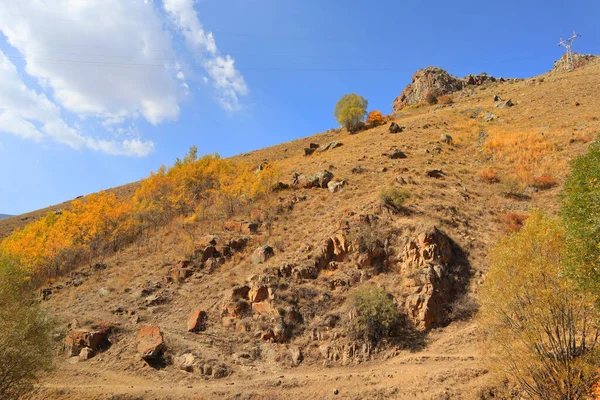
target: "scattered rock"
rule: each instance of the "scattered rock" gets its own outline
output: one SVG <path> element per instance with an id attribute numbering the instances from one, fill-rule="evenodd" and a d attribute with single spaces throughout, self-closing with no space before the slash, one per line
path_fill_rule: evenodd
<path id="1" fill-rule="evenodd" d="M 432 169 L 434 170 L 430 170 L 426 171 L 426 176 L 429 177 L 439 179 L 439 178 L 443 178 L 446 174 L 441 170 L 437 169 Z"/>
<path id="2" fill-rule="evenodd" d="M 404 127 L 399 126 L 396 122 L 392 122 L 388 129 L 390 133 L 400 133 L 403 131 Z"/>
<path id="3" fill-rule="evenodd" d="M 309 146 L 309 148 L 314 149 L 316 149 L 320 147 L 320 145 L 316 143 L 310 143 Z"/>
<path id="4" fill-rule="evenodd" d="M 376 172 L 381 173 L 386 172 L 388 171 L 387 167 L 380 167 L 378 168 L 377 168 Z"/>
<path id="5" fill-rule="evenodd" d="M 251 289 L 248 285 L 236 285 L 238 286 L 234 286 L 231 290 L 231 294 L 229 298 L 232 302 L 233 301 L 240 299 L 248 299 L 249 297 L 249 293 Z"/>
<path id="6" fill-rule="evenodd" d="M 336 193 L 340 191 L 346 183 L 346 181 L 344 180 L 342 181 L 330 181 L 327 186 L 328 186 L 328 190 L 333 193 Z"/>
<path id="7" fill-rule="evenodd" d="M 144 302 L 147 307 L 150 307 L 160 305 L 165 303 L 168 302 L 168 299 L 162 295 L 158 294 L 153 294 L 149 296 L 147 296 L 144 300 Z"/>
<path id="8" fill-rule="evenodd" d="M 194 366 L 196 360 L 194 355 L 190 353 L 186 353 L 176 358 L 175 363 L 179 369 L 188 372 L 193 372 Z"/>
<path id="9" fill-rule="evenodd" d="M 506 108 L 514 106 L 514 104 L 510 98 L 509 100 L 505 101 L 497 102 L 495 105 L 495 107 L 502 108 Z"/>
<path id="10" fill-rule="evenodd" d="M 323 152 L 332 149 L 336 148 L 343 145 L 343 143 L 338 141 L 334 141 L 327 144 L 328 145 L 321 146 L 315 150 L 318 152 Z"/>
<path id="11" fill-rule="evenodd" d="M 291 357 L 292 357 L 292 362 L 294 366 L 299 366 L 301 362 L 302 362 L 304 358 L 302 352 L 300 348 L 296 346 L 294 346 L 289 349 Z"/>
<path id="12" fill-rule="evenodd" d="M 394 147 L 387 152 L 382 154 L 382 155 L 386 156 L 390 159 L 403 159 L 407 158 L 406 154 L 398 149 Z"/>
<path id="13" fill-rule="evenodd" d="M 165 347 L 163 336 L 158 326 L 148 326 L 142 328 L 139 332 L 136 339 L 138 352 L 143 360 L 154 360 L 160 357 Z"/>
<path id="14" fill-rule="evenodd" d="M 368 170 L 364 167 L 359 165 L 352 168 L 351 173 L 357 174 L 362 173 L 367 171 Z"/>
<path id="15" fill-rule="evenodd" d="M 83 349 L 87 347 L 93 350 L 98 350 L 110 343 L 108 340 L 109 329 L 75 329 L 67 332 L 63 347 L 66 353 L 70 356 L 78 356 Z"/>
<path id="16" fill-rule="evenodd" d="M 188 319 L 187 324 L 187 330 L 190 332 L 198 332 L 205 331 L 207 327 L 208 318 L 208 314 L 206 312 L 199 309 L 195 309 L 191 314 Z"/>
<path id="17" fill-rule="evenodd" d="M 313 148 L 304 148 L 304 156 L 308 156 L 312 155 L 315 151 L 315 149 Z"/>
<path id="18" fill-rule="evenodd" d="M 440 140 L 442 143 L 451 144 L 453 139 L 451 135 L 443 133 L 442 133 L 440 137 Z"/>
<path id="19" fill-rule="evenodd" d="M 85 361 L 93 357 L 95 354 L 94 350 L 88 347 L 84 347 L 80 352 L 78 357 L 79 359 L 79 361 Z"/>
<path id="20" fill-rule="evenodd" d="M 264 263 L 269 259 L 275 255 L 274 250 L 271 246 L 266 245 L 261 247 L 257 248 L 251 256 L 251 261 L 253 264 L 257 264 Z"/>
<path id="21" fill-rule="evenodd" d="M 268 299 L 269 295 L 268 287 L 264 285 L 259 283 L 257 283 L 253 285 L 248 294 L 248 298 L 251 303 L 256 303 L 261 302 L 264 300 Z"/>

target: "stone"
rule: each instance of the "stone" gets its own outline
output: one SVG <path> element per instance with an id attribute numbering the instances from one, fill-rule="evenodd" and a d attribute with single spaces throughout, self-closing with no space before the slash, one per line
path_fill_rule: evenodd
<path id="1" fill-rule="evenodd" d="M 390 159 L 403 159 L 407 158 L 406 154 L 398 149 L 394 147 L 382 155 L 386 156 Z"/>
<path id="2" fill-rule="evenodd" d="M 333 179 L 334 175 L 330 171 L 324 170 L 320 170 L 316 175 L 317 180 L 318 178 L 318 183 L 319 187 L 323 188 L 327 188 L 328 183 Z"/>
<path id="3" fill-rule="evenodd" d="M 262 301 L 264 302 L 252 303 L 252 314 L 255 315 L 267 315 L 265 316 L 273 315 L 277 315 L 277 311 L 270 301 L 266 301 Z"/>
<path id="4" fill-rule="evenodd" d="M 80 354 L 81 350 L 87 347 L 93 350 L 98 350 L 110 343 L 108 339 L 109 329 L 74 329 L 68 331 L 65 339 L 63 347 L 66 353 L 70 356 L 77 356 Z"/>
<path id="5" fill-rule="evenodd" d="M 208 318 L 208 314 L 204 311 L 200 309 L 195 309 L 188 318 L 187 324 L 187 328 L 188 332 L 198 332 L 205 331 L 207 327 Z"/>
<path id="6" fill-rule="evenodd" d="M 180 356 L 175 359 L 175 364 L 180 370 L 188 372 L 193 372 L 194 366 L 196 359 L 194 355 L 190 353 L 187 353 Z"/>
<path id="7" fill-rule="evenodd" d="M 506 108 L 514 106 L 514 104 L 511 99 L 510 99 L 506 101 L 502 101 L 495 104 L 495 107 L 502 108 Z"/>
<path id="8" fill-rule="evenodd" d="M 332 193 L 336 193 L 341 191 L 346 182 L 345 180 L 341 181 L 331 181 L 327 184 L 328 190 Z"/>
<path id="9" fill-rule="evenodd" d="M 292 360 L 293 365 L 297 367 L 303 361 L 304 357 L 302 352 L 300 348 L 296 346 L 293 346 L 289 349 Z"/>
<path id="10" fill-rule="evenodd" d="M 264 263 L 269 260 L 269 259 L 275 255 L 274 250 L 271 246 L 266 245 L 260 247 L 255 250 L 251 256 L 251 261 L 253 264 L 257 264 Z"/>
<path id="11" fill-rule="evenodd" d="M 434 170 L 430 170 L 426 171 L 426 176 L 429 177 L 439 179 L 439 178 L 443 178 L 445 175 L 445 174 L 442 170 L 436 169 L 432 169 Z"/>
<path id="12" fill-rule="evenodd" d="M 388 128 L 389 132 L 394 134 L 396 133 L 400 133 L 402 132 L 404 128 L 399 125 L 395 122 L 392 122 Z"/>
<path id="13" fill-rule="evenodd" d="M 309 146 L 309 148 L 314 149 L 316 149 L 320 147 L 320 145 L 316 143 L 310 143 Z"/>
<path id="14" fill-rule="evenodd" d="M 338 141 L 334 141 L 327 144 L 328 145 L 321 146 L 315 150 L 318 152 L 323 152 L 332 149 L 336 148 L 343 145 L 344 144 Z"/>
<path id="15" fill-rule="evenodd" d="M 252 303 L 256 303 L 261 302 L 269 297 L 269 292 L 267 286 L 266 286 L 262 284 L 257 284 L 253 285 L 248 294 L 249 301 Z"/>
<path id="16" fill-rule="evenodd" d="M 138 352 L 142 359 L 147 360 L 153 360 L 160 357 L 165 348 L 164 338 L 159 327 L 157 326 L 148 326 L 142 328 L 139 332 L 136 339 Z"/>
<path id="17" fill-rule="evenodd" d="M 315 149 L 313 148 L 304 148 L 304 156 L 308 156 L 312 155 L 315 151 Z"/>
<path id="18" fill-rule="evenodd" d="M 453 139 L 449 134 L 442 133 L 440 137 L 440 140 L 442 143 L 451 144 Z"/>
<path id="19" fill-rule="evenodd" d="M 94 350 L 88 347 L 84 347 L 80 352 L 78 356 L 79 361 L 85 361 L 93 357 L 95 354 Z"/>
<path id="20" fill-rule="evenodd" d="M 231 290 L 230 300 L 234 301 L 240 299 L 248 299 L 249 293 L 251 288 L 247 285 L 235 285 Z"/>
<path id="21" fill-rule="evenodd" d="M 165 303 L 169 300 L 167 298 L 159 294 L 153 294 L 149 296 L 147 296 L 144 300 L 144 304 L 148 307 L 150 307 L 160 305 Z"/>

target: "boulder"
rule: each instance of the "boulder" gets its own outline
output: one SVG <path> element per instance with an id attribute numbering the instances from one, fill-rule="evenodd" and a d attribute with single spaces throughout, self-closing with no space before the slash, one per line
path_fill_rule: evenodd
<path id="1" fill-rule="evenodd" d="M 334 141 L 327 144 L 328 145 L 321 146 L 315 150 L 318 152 L 323 152 L 332 149 L 336 148 L 343 145 L 344 144 L 338 141 Z"/>
<path id="2" fill-rule="evenodd" d="M 109 343 L 108 339 L 109 329 L 74 329 L 67 332 L 67 335 L 64 341 L 64 351 L 70 356 L 78 356 L 84 348 L 89 348 L 97 351 Z"/>
<path id="3" fill-rule="evenodd" d="M 95 354 L 94 350 L 88 347 L 84 347 L 80 352 L 78 356 L 79 361 L 85 361 L 93 357 Z"/>
<path id="4" fill-rule="evenodd" d="M 269 260 L 269 259 L 275 255 L 274 250 L 271 246 L 266 245 L 260 247 L 255 250 L 251 256 L 251 261 L 253 264 L 257 264 L 264 263 Z"/>
<path id="5" fill-rule="evenodd" d="M 198 332 L 205 331 L 207 327 L 208 318 L 208 314 L 200 309 L 195 309 L 190 315 L 187 322 L 187 330 L 190 332 Z"/>
<path id="6" fill-rule="evenodd" d="M 236 285 L 238 286 L 234 286 L 231 290 L 231 294 L 229 300 L 234 301 L 240 299 L 246 299 L 246 301 L 249 297 L 249 293 L 251 288 L 247 285 Z"/>
<path id="7" fill-rule="evenodd" d="M 327 184 L 328 190 L 332 193 L 336 193 L 342 190 L 343 186 L 347 183 L 346 182 L 345 180 L 341 181 L 331 181 Z"/>
<path id="8" fill-rule="evenodd" d="M 394 147 L 382 155 L 386 156 L 390 159 L 403 159 L 407 158 L 406 154 L 398 149 Z"/>
<path id="9" fill-rule="evenodd" d="M 395 122 L 392 122 L 388 128 L 389 132 L 394 134 L 396 133 L 400 133 L 402 132 L 404 128 L 399 125 Z"/>
<path id="10" fill-rule="evenodd" d="M 312 155 L 315 151 L 315 149 L 313 148 L 304 148 L 304 156 L 308 156 Z"/>
<path id="11" fill-rule="evenodd" d="M 514 106 L 514 104 L 510 98 L 509 100 L 505 101 L 496 102 L 495 107 L 502 108 L 508 108 Z"/>
<path id="12" fill-rule="evenodd" d="M 442 143 L 451 144 L 453 139 L 451 135 L 443 133 L 440 136 L 440 140 Z"/>
<path id="13" fill-rule="evenodd" d="M 164 339 L 160 329 L 158 326 L 148 326 L 142 328 L 139 332 L 136 339 L 138 352 L 143 360 L 153 360 L 160 357 L 165 347 Z"/>
<path id="14" fill-rule="evenodd" d="M 310 143 L 309 146 L 309 148 L 314 149 L 316 149 L 320 147 L 320 145 L 316 143 Z"/>
<path id="15" fill-rule="evenodd" d="M 318 187 L 325 188 L 327 188 L 328 183 L 333 179 L 334 175 L 330 171 L 324 170 L 320 170 L 315 176 L 318 180 Z"/>

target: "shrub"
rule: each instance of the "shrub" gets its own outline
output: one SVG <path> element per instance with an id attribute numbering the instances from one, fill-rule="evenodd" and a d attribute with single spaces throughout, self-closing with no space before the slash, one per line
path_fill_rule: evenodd
<path id="1" fill-rule="evenodd" d="M 554 177 L 547 175 L 542 175 L 533 178 L 533 182 L 532 186 L 533 186 L 539 190 L 546 190 L 551 188 L 557 185 L 557 181 Z"/>
<path id="2" fill-rule="evenodd" d="M 426 94 L 425 99 L 426 103 L 430 105 L 433 105 L 438 103 L 438 99 L 435 93 L 434 92 L 430 92 Z"/>
<path id="3" fill-rule="evenodd" d="M 356 318 L 351 320 L 350 330 L 351 336 L 358 340 L 363 340 L 376 344 L 383 338 L 388 336 L 393 326 L 399 322 L 399 313 L 393 300 L 385 290 L 374 286 L 368 286 L 358 290 L 350 299 L 352 305 L 356 310 Z"/>
<path id="4" fill-rule="evenodd" d="M 367 120 L 367 124 L 371 124 L 372 126 L 376 126 L 381 125 L 384 121 L 382 114 L 379 110 L 374 110 L 368 114 Z"/>
<path id="5" fill-rule="evenodd" d="M 362 123 L 366 115 L 366 110 L 369 102 L 364 98 L 356 94 L 353 93 L 344 95 L 337 103 L 334 111 L 334 115 L 339 124 L 345 127 L 350 131 L 356 130 L 358 126 Z"/>
<path id="6" fill-rule="evenodd" d="M 567 254 L 570 273 L 584 289 L 592 291 L 596 294 L 600 294 L 600 248 L 598 244 L 600 233 L 600 181 L 600 142 L 597 140 L 591 144 L 588 153 L 580 156 L 571 162 L 572 172 L 565 182 L 561 202 L 561 214 L 566 230 Z"/>
<path id="7" fill-rule="evenodd" d="M 600 316 L 595 307 L 595 298 L 588 293 L 578 290 L 566 276 L 564 263 L 565 243 L 563 231 L 558 222 L 548 218 L 538 212 L 534 212 L 527 221 L 522 230 L 503 239 L 491 252 L 490 266 L 481 294 L 480 326 L 487 342 L 486 351 L 491 370 L 513 379 L 530 398 L 541 399 L 583 399 L 597 377 L 597 362 L 599 354 L 597 342 L 600 331 Z"/>
<path id="8" fill-rule="evenodd" d="M 496 170 L 493 168 L 487 168 L 483 170 L 482 170 L 480 174 L 481 178 L 484 182 L 489 184 L 498 183 L 499 181 L 498 175 Z"/>
<path id="9" fill-rule="evenodd" d="M 379 195 L 381 202 L 385 205 L 391 208 L 397 212 L 402 212 L 406 211 L 404 205 L 407 200 L 411 197 L 411 193 L 405 189 L 400 189 L 393 187 L 387 187 L 389 188 L 382 189 Z"/>
<path id="10" fill-rule="evenodd" d="M 528 215 L 519 214 L 512 212 L 506 214 L 503 218 L 504 226 L 505 224 L 506 231 L 511 232 L 516 232 L 520 231 L 528 217 Z"/>
<path id="11" fill-rule="evenodd" d="M 439 96 L 438 99 L 437 98 L 439 104 L 453 104 L 453 100 L 452 96 L 448 95 L 441 95 L 443 96 Z"/>
<path id="12" fill-rule="evenodd" d="M 0 361 L 0 399 L 14 399 L 19 398 L 31 390 L 40 373 L 51 369 L 52 363 L 52 343 L 51 334 L 52 324 L 46 313 L 40 307 L 38 303 L 34 300 L 31 281 L 20 267 L 3 257 L 0 261 Z"/>

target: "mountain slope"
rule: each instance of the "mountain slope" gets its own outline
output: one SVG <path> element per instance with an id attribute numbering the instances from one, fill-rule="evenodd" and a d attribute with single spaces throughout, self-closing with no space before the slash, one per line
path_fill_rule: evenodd
<path id="1" fill-rule="evenodd" d="M 586 151 L 589 142 L 600 130 L 600 100 L 594 90 L 600 83 L 600 64 L 593 63 L 569 73 L 555 72 L 513 83 L 493 84 L 454 93 L 454 105 L 403 108 L 392 120 L 405 128 L 402 133 L 390 134 L 387 124 L 351 135 L 339 129 L 233 157 L 254 165 L 276 161 L 284 182 L 292 185 L 295 174 L 314 174 L 323 169 L 331 171 L 336 181 L 347 181 L 340 192 L 294 186 L 279 193 L 273 202 L 287 207 L 249 237 L 247 246 L 219 265 L 194 271 L 191 277 L 172 283 L 171 269 L 189 256 L 189 247 L 207 249 L 205 234 L 216 235 L 217 246 L 242 235 L 224 230 L 223 219 L 188 230 L 177 222 L 104 260 L 103 267 L 81 270 L 48 286 L 47 303 L 57 317 L 62 335 L 71 327 L 112 326 L 111 346 L 85 362 L 77 362 L 63 354 L 57 357 L 57 372 L 42 382 L 36 398 L 330 398 L 336 389 L 343 398 L 441 398 L 472 399 L 497 388 L 479 353 L 480 338 L 472 316 L 480 285 L 485 281 L 487 250 L 506 230 L 511 214 L 525 214 L 533 207 L 555 212 L 560 185 L 568 172 L 568 160 Z M 395 298 L 399 308 L 411 303 L 414 288 L 412 249 L 421 245 L 433 225 L 448 238 L 456 274 L 448 277 L 461 286 L 444 305 L 450 319 L 431 330 L 411 329 L 377 348 L 356 346 L 344 330 L 353 313 L 347 302 L 356 290 L 369 285 L 383 287 Z M 141 326 L 159 325 L 166 341 L 168 364 L 151 367 L 137 355 L 136 336 Z M 369 242 L 386 253 L 382 271 L 374 267 L 369 254 L 348 246 L 341 257 L 327 257 L 328 264 L 317 270 L 307 268 L 329 251 L 322 244 L 340 235 L 350 242 Z M 236 290 L 246 284 L 253 288 L 269 287 L 268 300 L 252 302 L 252 314 L 246 318 L 231 317 L 230 304 Z M 380 202 L 379 191 L 391 187 L 411 193 L 404 213 L 395 213 Z M 199 333 L 187 332 L 187 319 L 196 308 L 207 312 L 206 330 Z M 253 263 L 252 252 L 263 244 L 274 247 L 274 256 L 262 264 Z M 333 141 L 343 142 L 341 146 L 304 156 L 310 143 L 327 144 Z M 534 183 L 543 175 L 552 177 L 559 185 L 548 190 L 537 190 Z M 280 317 L 292 331 L 287 341 L 274 338 Z M 180 369 L 181 357 L 190 353 L 196 360 L 189 373 Z M 513 102 L 513 107 L 495 107 L 494 95 Z M 494 170 L 499 181 L 483 179 L 482 171 Z M 395 146 L 407 158 L 389 158 Z M 250 221 L 245 211 L 234 219 Z M 421 323 L 419 312 L 406 315 Z M 443 134 L 453 136 L 450 145 Z"/>

